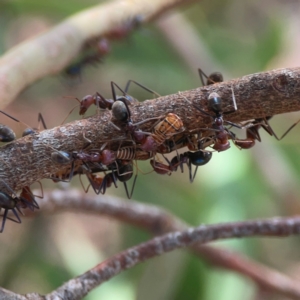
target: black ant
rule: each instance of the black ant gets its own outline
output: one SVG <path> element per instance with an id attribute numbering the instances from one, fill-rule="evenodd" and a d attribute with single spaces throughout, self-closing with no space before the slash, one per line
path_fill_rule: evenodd
<path id="1" fill-rule="evenodd" d="M 130 134 L 135 142 L 141 143 L 145 142 L 147 133 L 141 131 L 137 129 L 138 126 L 147 122 L 161 118 L 161 117 L 148 118 L 148 119 L 135 123 L 134 124 L 131 118 L 131 113 L 128 105 L 138 102 L 138 100 L 128 95 L 126 91 L 127 91 L 131 82 L 136 84 L 148 91 L 160 97 L 160 95 L 153 91 L 132 80 L 129 80 L 126 86 L 124 91 L 115 83 L 111 81 L 111 85 L 114 102 L 111 109 L 113 117 L 118 121 L 124 123 L 124 130 Z M 121 96 L 116 96 L 116 87 L 124 94 Z M 121 130 L 121 129 L 112 123 L 116 129 Z M 149 151 L 144 149 L 142 150 Z"/>
<path id="2" fill-rule="evenodd" d="M 5 192 L 1 191 L 0 192 L 0 212 L 2 208 L 4 211 L 0 233 L 2 233 L 4 229 L 7 218 L 8 219 L 12 221 L 17 223 L 21 223 L 21 220 L 18 214 L 18 212 L 23 215 L 24 215 L 21 210 L 20 208 L 28 208 L 33 211 L 36 207 L 38 209 L 39 207 L 34 198 L 34 196 L 30 190 L 29 187 L 24 187 L 19 197 L 15 194 L 15 193 L 7 184 L 3 179 L 2 181 L 3 183 L 13 196 L 12 196 Z M 8 212 L 10 209 L 13 213 L 15 215 L 16 219 L 11 219 L 13 218 L 8 217 Z"/>
<path id="3" fill-rule="evenodd" d="M 177 154 L 170 162 L 164 155 L 164 157 L 168 163 L 168 165 L 163 164 L 155 161 L 156 160 L 151 160 L 150 163 L 154 169 L 158 174 L 168 174 L 170 175 L 172 171 L 177 171 L 178 167 L 180 167 L 183 173 L 183 164 L 187 164 L 189 171 L 189 176 L 190 182 L 193 182 L 197 172 L 199 166 L 202 166 L 208 163 L 212 157 L 212 152 L 208 151 L 204 151 L 202 146 L 202 142 L 191 142 L 188 136 L 187 140 L 189 141 L 185 144 L 192 150 L 199 150 L 195 152 L 188 151 L 183 153 L 179 155 Z M 192 175 L 192 165 L 197 167 Z"/>

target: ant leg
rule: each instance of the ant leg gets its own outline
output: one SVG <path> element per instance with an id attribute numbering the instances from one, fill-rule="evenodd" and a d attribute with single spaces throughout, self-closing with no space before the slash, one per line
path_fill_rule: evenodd
<path id="1" fill-rule="evenodd" d="M 29 125 L 24 122 L 17 119 L 8 114 L 1 110 L 0 111 L 0 112 L 13 120 L 19 123 L 21 123 L 30 128 L 31 128 Z"/>
<path id="2" fill-rule="evenodd" d="M 2 225 L 0 231 L 0 233 L 2 233 L 4 229 L 6 220 L 7 218 L 8 209 L 5 209 L 2 221 Z"/>
<path id="3" fill-rule="evenodd" d="M 133 83 L 137 85 L 143 89 L 156 96 L 157 97 L 161 97 L 161 95 L 154 91 L 155 90 L 150 89 L 143 85 L 133 80 L 129 80 L 127 83 L 125 89 L 123 90 L 127 93 L 129 89 L 130 84 Z"/>
<path id="4" fill-rule="evenodd" d="M 0 111 L 0 112 L 13 120 L 17 122 L 21 122 L 19 120 L 15 118 L 1 110 Z"/>
<path id="5" fill-rule="evenodd" d="M 132 197 L 135 186 L 135 185 L 137 178 L 137 173 L 134 177 L 134 181 L 133 182 L 130 194 L 129 195 L 127 184 L 126 182 L 123 182 L 124 186 L 128 199 L 132 199 L 130 198 Z"/>
<path id="6" fill-rule="evenodd" d="M 41 192 L 41 196 L 37 195 L 34 195 L 34 196 L 39 198 L 42 199 L 43 199 L 44 196 L 43 189 L 42 185 L 40 181 L 37 181 L 37 182 L 40 186 Z"/>
<path id="7" fill-rule="evenodd" d="M 198 168 L 198 166 L 196 166 L 193 176 L 192 173 L 193 173 L 192 170 L 192 164 L 190 160 L 189 160 L 188 164 L 189 172 L 189 179 L 192 184 L 196 176 Z"/>
<path id="8" fill-rule="evenodd" d="M 207 80 L 208 78 L 208 76 L 203 72 L 201 68 L 198 68 L 198 72 L 201 82 L 202 86 L 205 86 L 203 75 Z"/>
<path id="9" fill-rule="evenodd" d="M 73 107 L 64 119 L 61 124 L 62 125 L 64 124 L 67 119 L 74 110 L 76 108 L 81 105 L 81 102 L 78 98 L 74 97 L 76 98 L 69 96 L 65 96 L 62 98 L 67 98 L 76 99 L 74 100 L 78 101 L 79 104 Z"/>
<path id="10" fill-rule="evenodd" d="M 120 86 L 115 83 L 116 82 L 111 81 L 111 87 L 114 101 L 117 101 L 117 97 L 115 88 L 118 88 L 125 97 L 127 94 Z"/>
<path id="11" fill-rule="evenodd" d="M 98 187 L 97 187 L 93 177 L 91 173 L 89 172 L 85 174 L 87 177 L 89 181 L 89 184 L 87 188 L 85 190 L 85 188 L 81 179 L 81 175 L 80 177 L 80 181 L 83 188 L 86 194 L 88 191 L 90 186 L 92 186 L 92 187 L 94 191 L 97 195 L 99 194 L 99 190 Z"/>
<path id="12" fill-rule="evenodd" d="M 55 182 L 71 182 L 71 180 L 73 177 L 74 172 L 75 160 L 73 160 L 71 165 L 71 169 L 70 173 L 68 177 L 68 179 L 61 179 L 57 177 L 51 176 L 50 176 L 46 178 L 51 179 Z M 58 170 L 58 172 L 56 174 L 60 172 Z"/>
<path id="13" fill-rule="evenodd" d="M 3 216 L 2 225 L 0 231 L 0 233 L 2 233 L 4 229 L 7 218 L 8 219 L 16 223 L 21 223 L 21 220 L 19 216 L 15 210 L 16 209 L 12 209 L 13 212 L 17 219 L 17 220 L 11 218 L 7 216 L 8 214 L 8 209 L 5 209 L 4 215 Z"/>
<path id="14" fill-rule="evenodd" d="M 43 117 L 41 113 L 38 113 L 38 129 L 39 131 L 39 127 L 40 121 L 42 124 L 44 129 L 47 129 L 47 127 Z"/>
<path id="15" fill-rule="evenodd" d="M 277 140 L 279 141 L 282 140 L 300 121 L 300 119 L 289 127 L 283 134 L 280 138 L 278 137 L 274 131 L 266 118 L 265 117 L 265 122 L 266 122 L 270 131 L 267 130 L 267 131 L 270 135 L 273 135 L 276 139 Z M 263 128 L 266 130 L 264 126 Z M 271 131 L 271 134 L 270 133 Z"/>

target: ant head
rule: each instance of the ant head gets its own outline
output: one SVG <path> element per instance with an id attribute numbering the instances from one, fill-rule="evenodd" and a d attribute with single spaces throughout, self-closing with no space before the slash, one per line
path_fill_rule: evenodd
<path id="1" fill-rule="evenodd" d="M 10 142 L 14 140 L 15 140 L 16 136 L 13 130 L 9 127 L 5 125 L 1 124 L 0 125 L 0 141 L 3 142 Z"/>
<path id="2" fill-rule="evenodd" d="M 208 78 L 207 79 L 207 85 L 211 85 L 217 83 L 223 82 L 223 75 L 219 72 L 215 72 L 211 74 L 210 74 Z"/>
<path id="3" fill-rule="evenodd" d="M 23 131 L 22 136 L 23 138 L 24 136 L 33 134 L 38 130 L 34 128 L 27 128 Z"/>
<path id="4" fill-rule="evenodd" d="M 86 95 L 85 98 L 84 96 L 80 102 L 80 108 L 79 113 L 80 115 L 84 115 L 88 108 L 94 103 L 94 99 L 92 95 Z"/>
<path id="5" fill-rule="evenodd" d="M 210 109 L 216 114 L 221 112 L 222 110 L 222 100 L 220 96 L 215 91 L 208 96 L 208 105 L 209 109 Z"/>
<path id="6" fill-rule="evenodd" d="M 70 153 L 63 151 L 56 151 L 51 153 L 51 157 L 52 161 L 53 161 L 58 164 L 68 164 L 72 161 L 71 160 L 72 157 Z"/>
<path id="7" fill-rule="evenodd" d="M 115 119 L 116 119 L 123 122 L 128 121 L 130 117 L 130 111 L 126 103 L 120 99 L 119 99 L 113 103 L 112 108 L 112 113 Z"/>

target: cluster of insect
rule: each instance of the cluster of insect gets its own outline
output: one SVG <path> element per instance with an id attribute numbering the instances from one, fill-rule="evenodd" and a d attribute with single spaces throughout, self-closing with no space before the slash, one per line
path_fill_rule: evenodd
<path id="1" fill-rule="evenodd" d="M 180 169 L 182 173 L 186 164 L 190 182 L 194 181 L 198 167 L 205 165 L 211 160 L 213 152 L 221 152 L 230 149 L 230 139 L 239 149 L 248 149 L 254 146 L 256 141 L 261 141 L 259 129 L 262 128 L 278 140 L 282 139 L 298 122 L 293 124 L 279 139 L 269 124 L 270 116 L 252 120 L 243 124 L 238 124 L 224 120 L 224 116 L 236 111 L 235 97 L 232 90 L 233 105 L 234 109 L 229 111 L 223 111 L 222 104 L 222 98 L 215 92 L 208 95 L 208 112 L 202 109 L 199 105 L 191 104 L 202 117 L 207 117 L 211 119 L 211 125 L 196 132 L 189 132 L 185 130 L 183 122 L 179 116 L 171 112 L 159 117 L 146 119 L 140 122 L 134 123 L 131 116 L 131 108 L 138 100 L 128 94 L 129 86 L 133 83 L 158 97 L 157 93 L 135 81 L 129 80 L 124 90 L 115 83 L 111 81 L 112 99 L 107 99 L 97 92 L 93 95 L 86 95 L 79 103 L 79 114 L 83 116 L 91 105 L 95 105 L 98 111 L 103 110 L 110 110 L 112 118 L 110 122 L 118 130 L 123 131 L 127 138 L 128 143 L 121 142 L 117 149 L 113 150 L 105 143 L 98 149 L 93 149 L 91 141 L 85 138 L 87 144 L 79 151 L 65 151 L 52 149 L 51 160 L 60 167 L 58 172 L 48 177 L 55 182 L 69 182 L 75 175 L 86 176 L 89 183 L 87 188 L 82 185 L 86 193 L 91 186 L 96 194 L 104 194 L 109 187 L 113 186 L 118 187 L 118 181 L 123 183 L 128 198 L 132 197 L 138 173 L 137 160 L 149 160 L 154 172 L 163 175 L 172 173 Z M 29 186 L 24 187 L 19 196 L 2 180 L 10 193 L 0 191 L 0 210 L 4 210 L 0 232 L 3 232 L 6 220 L 21 223 L 19 214 L 23 214 L 24 209 L 34 210 L 39 208 L 34 197 L 43 197 L 34 195 Z M 200 68 L 199 71 L 200 78 L 203 84 L 209 85 L 222 82 L 224 77 L 219 73 L 214 73 L 207 77 Z M 0 141 L 5 142 L 10 142 L 14 140 L 16 135 L 8 126 L 0 125 Z M 240 139 L 231 131 L 232 127 L 246 130 L 246 138 Z M 152 122 L 151 132 L 145 132 L 140 129 L 142 124 Z M 28 128 L 24 131 L 23 136 L 35 133 L 35 129 Z M 172 159 L 168 159 L 165 155 L 172 152 L 176 153 Z M 176 150 L 187 146 L 188 151 L 180 153 Z M 43 117 L 39 114 L 38 120 L 46 127 Z M 127 184 L 131 178 L 133 182 L 130 190 Z M 15 121 L 20 121 L 5 113 L 1 112 Z M 117 96 L 117 90 L 121 92 L 121 96 Z"/>

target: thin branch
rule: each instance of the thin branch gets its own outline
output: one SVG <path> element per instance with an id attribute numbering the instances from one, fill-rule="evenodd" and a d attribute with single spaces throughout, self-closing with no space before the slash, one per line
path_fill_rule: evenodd
<path id="1" fill-rule="evenodd" d="M 287 236 L 300 233 L 300 217 L 293 218 L 275 218 L 267 220 L 258 220 L 245 222 L 231 223 L 227 223 L 216 225 L 202 225 L 196 228 L 191 228 L 185 231 L 179 232 L 179 231 L 166 234 L 126 250 L 101 263 L 85 273 L 69 281 L 53 292 L 47 295 L 45 299 L 53 299 L 50 297 L 68 297 L 71 299 L 80 299 L 97 286 L 115 276 L 121 272 L 130 268 L 153 257 L 158 256 L 176 249 L 187 247 L 196 243 L 201 244 L 222 239 L 247 237 L 254 236 Z"/>
<path id="2" fill-rule="evenodd" d="M 95 6 L 79 13 L 67 19 L 50 30 L 34 38 L 24 42 L 12 48 L 0 58 L 0 92 L 1 106 L 4 107 L 11 101 L 26 87 L 38 80 L 48 75 L 57 74 L 67 66 L 80 52 L 87 41 L 101 36 L 119 26 L 138 16 L 144 22 L 148 22 L 171 8 L 184 3 L 190 3 L 190 0 L 139 0 L 135 1 L 127 0 L 118 0 Z"/>
<path id="3" fill-rule="evenodd" d="M 149 231 L 156 235 L 160 235 L 172 231 L 185 230 L 190 226 L 165 210 L 152 205 L 148 205 L 133 201 L 125 201 L 116 197 L 104 196 L 100 197 L 86 194 L 74 189 L 66 191 L 56 190 L 50 192 L 46 192 L 44 198 L 39 201 L 43 212 L 52 212 L 66 210 L 75 210 L 89 212 L 95 214 L 101 214 L 112 217 L 138 227 Z M 239 254 L 228 250 L 208 246 L 204 246 L 197 242 L 192 248 L 196 254 L 216 266 L 237 272 L 253 280 L 257 285 L 274 293 L 285 295 L 293 299 L 299 299 L 300 295 L 300 288 L 298 282 L 279 272 L 271 269 Z"/>
<path id="4" fill-rule="evenodd" d="M 187 133 L 191 131 L 195 132 L 211 126 L 212 118 L 205 116 L 194 107 L 197 106 L 208 112 L 207 101 L 208 95 L 212 92 L 216 92 L 223 98 L 223 107 L 232 109 L 232 88 L 234 92 L 238 110 L 232 114 L 226 115 L 226 119 L 235 122 L 239 122 L 267 116 L 271 116 L 282 113 L 300 110 L 300 67 L 290 69 L 281 69 L 245 76 L 241 78 L 213 85 L 165 96 L 152 100 L 148 100 L 130 107 L 134 123 L 151 118 L 164 116 L 169 112 L 176 113 L 182 120 Z M 60 150 L 71 152 L 81 150 L 85 144 L 84 135 L 91 141 L 91 148 L 98 149 L 105 143 L 109 141 L 110 150 L 117 150 L 120 144 L 124 145 L 124 141 L 128 141 L 128 134 L 123 130 L 117 130 L 112 124 L 113 120 L 110 111 L 105 111 L 95 116 L 73 122 L 21 138 L 1 148 L 0 160 L 4 162 L 0 164 L 0 177 L 5 178 L 6 182 L 14 191 L 30 185 L 43 178 L 47 178 L 61 169 L 61 165 L 53 162 L 51 158 L 51 153 Z M 144 131 L 151 132 L 154 121 L 144 123 L 140 128 Z M 0 182 L 1 191 L 8 191 L 4 183 Z M 122 128 L 122 124 L 116 124 Z"/>

